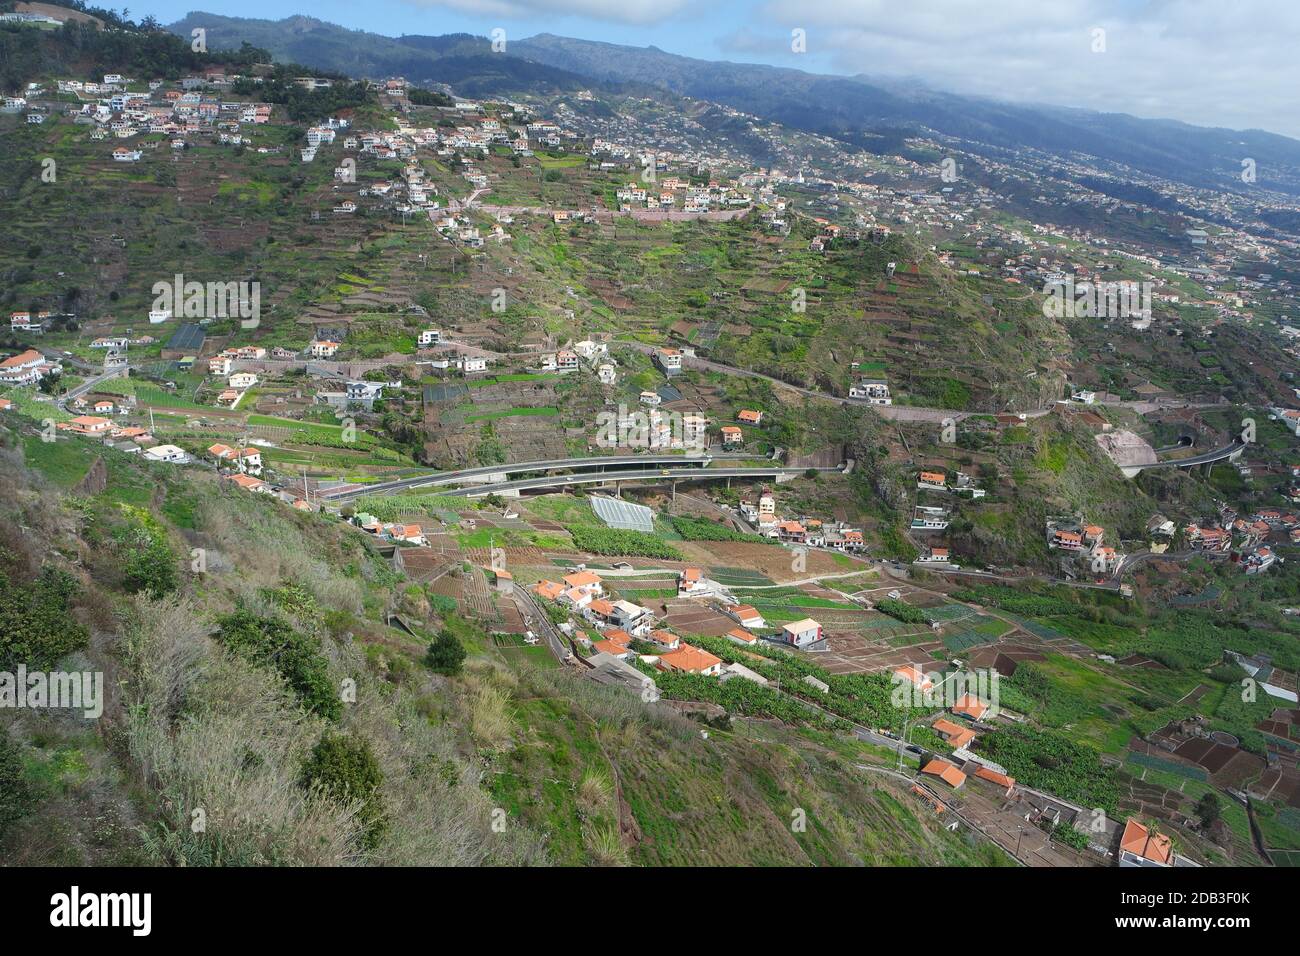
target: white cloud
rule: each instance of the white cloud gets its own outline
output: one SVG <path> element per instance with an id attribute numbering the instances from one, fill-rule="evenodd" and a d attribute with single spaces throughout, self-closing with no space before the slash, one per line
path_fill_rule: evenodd
<path id="1" fill-rule="evenodd" d="M 770 0 L 759 8 L 752 24 L 724 41 L 730 49 L 759 51 L 759 37 L 771 36 L 765 47 L 769 58 L 786 54 L 794 67 L 812 62 L 789 53 L 789 30 L 797 26 L 806 30 L 808 53 L 839 73 L 922 78 L 929 85 L 952 92 L 1178 119 L 1197 124 L 1261 128 L 1300 137 L 1300 118 L 1293 106 L 1294 91 L 1300 86 L 1300 59 L 1292 51 L 1300 28 L 1300 4 L 1280 4 L 1263 0 L 1155 0 L 1141 5 L 1114 0 L 996 0 L 955 0 L 905 3 L 889 0 Z M 1105 52 L 1093 52 L 1093 28 L 1105 29 Z"/>

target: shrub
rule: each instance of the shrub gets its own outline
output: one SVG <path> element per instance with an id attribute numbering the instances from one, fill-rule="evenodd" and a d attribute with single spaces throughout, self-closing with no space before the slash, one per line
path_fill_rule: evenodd
<path id="1" fill-rule="evenodd" d="M 435 672 L 450 675 L 460 673 L 466 654 L 466 650 L 457 637 L 450 630 L 442 629 L 430 645 L 426 655 L 426 662 Z"/>
<path id="2" fill-rule="evenodd" d="M 226 647 L 259 665 L 273 668 L 282 676 L 307 711 L 337 722 L 342 712 L 342 703 L 329 677 L 327 662 L 312 639 L 296 631 L 287 623 L 277 618 L 260 617 L 244 608 L 219 620 L 220 639 Z"/>
<path id="3" fill-rule="evenodd" d="M 46 566 L 35 581 L 25 585 L 13 585 L 7 576 L 0 570 L 0 669 L 11 670 L 20 662 L 36 669 L 46 669 L 67 654 L 85 647 L 90 637 L 87 628 L 72 618 L 69 601 L 79 592 L 79 585 L 68 573 Z"/>
<path id="4" fill-rule="evenodd" d="M 378 762 L 366 741 L 356 736 L 326 733 L 312 750 L 304 765 L 300 782 L 306 789 L 318 791 L 342 804 L 359 804 L 358 817 L 362 824 L 361 844 L 368 849 L 376 848 L 389 828 L 389 819 L 379 790 L 383 780 L 383 774 Z"/>

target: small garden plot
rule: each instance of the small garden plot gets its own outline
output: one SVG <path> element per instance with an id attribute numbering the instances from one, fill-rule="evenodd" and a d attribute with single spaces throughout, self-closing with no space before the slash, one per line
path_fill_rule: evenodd
<path id="1" fill-rule="evenodd" d="M 709 577 L 720 584 L 730 587 L 738 588 L 771 585 L 775 583 L 772 579 L 756 571 L 745 569 L 724 567 L 710 569 Z"/>
<path id="2" fill-rule="evenodd" d="M 1207 773 L 1202 769 L 1159 758 L 1148 754 L 1136 753 L 1129 753 L 1126 758 L 1126 762 L 1140 768 L 1204 783 L 1209 779 Z M 1135 771 L 1140 778 L 1142 775 L 1141 771 Z"/>
<path id="3" fill-rule="evenodd" d="M 978 615 L 977 611 L 967 606 L 959 604 L 946 604 L 925 609 L 925 615 L 931 621 L 945 624 L 954 622 Z"/>

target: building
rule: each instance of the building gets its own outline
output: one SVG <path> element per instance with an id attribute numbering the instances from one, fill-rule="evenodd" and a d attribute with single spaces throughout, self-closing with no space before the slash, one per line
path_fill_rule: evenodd
<path id="1" fill-rule="evenodd" d="M 671 377 L 681 373 L 683 356 L 680 350 L 671 348 L 661 348 L 656 353 L 655 357 L 657 362 L 666 375 Z"/>
<path id="2" fill-rule="evenodd" d="M 1120 839 L 1119 867 L 1166 867 L 1172 865 L 1172 845 L 1169 837 L 1153 832 L 1134 818 L 1129 818 Z"/>
<path id="3" fill-rule="evenodd" d="M 723 611 L 743 628 L 750 629 L 761 629 L 767 626 L 765 620 L 756 609 L 748 605 L 727 605 Z"/>
<path id="4" fill-rule="evenodd" d="M 701 649 L 682 643 L 677 649 L 660 655 L 656 662 L 656 666 L 663 670 L 707 676 L 718 676 L 723 668 L 721 659 Z"/>
<path id="5" fill-rule="evenodd" d="M 806 647 L 823 639 L 823 631 L 821 625 L 810 617 L 782 625 L 780 637 L 782 641 L 795 647 Z"/>
<path id="6" fill-rule="evenodd" d="M 937 758 L 933 758 L 921 769 L 921 773 L 939 778 L 954 789 L 958 789 L 964 785 L 967 775 L 950 762 Z"/>

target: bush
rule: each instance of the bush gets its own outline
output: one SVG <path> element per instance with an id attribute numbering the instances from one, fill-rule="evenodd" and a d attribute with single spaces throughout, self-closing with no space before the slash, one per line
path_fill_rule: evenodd
<path id="1" fill-rule="evenodd" d="M 358 817 L 362 824 L 361 844 L 368 849 L 376 848 L 389 828 L 389 820 L 379 789 L 383 781 L 382 771 L 367 742 L 357 736 L 325 733 L 304 763 L 300 782 L 303 787 L 317 791 L 343 804 L 360 803 Z"/>
<path id="2" fill-rule="evenodd" d="M 913 624 L 928 624 L 928 618 L 923 610 L 899 600 L 884 598 L 875 603 L 875 608 L 879 611 L 904 623 Z"/>
<path id="3" fill-rule="evenodd" d="M 449 630 L 443 628 L 429 646 L 426 656 L 426 662 L 435 672 L 450 675 L 458 674 L 461 670 L 466 654 L 466 650 L 457 637 Z"/>
<path id="4" fill-rule="evenodd" d="M 277 618 L 260 617 L 244 608 L 219 620 L 220 638 L 225 646 L 256 664 L 273 668 L 282 676 L 307 711 L 337 722 L 342 712 L 342 702 L 329 677 L 327 661 L 311 638 L 295 631 L 289 624 Z"/>
<path id="5" fill-rule="evenodd" d="M 26 585 L 12 585 L 7 575 L 0 571 L 0 669 L 12 670 L 21 662 L 34 669 L 47 669 L 67 654 L 85 647 L 89 639 L 88 629 L 73 619 L 69 603 L 79 590 L 79 585 L 68 573 L 46 566 L 36 580 Z"/>
<path id="6" fill-rule="evenodd" d="M 123 573 L 122 586 L 129 593 L 144 593 L 155 598 L 161 598 L 177 588 L 179 581 L 177 569 L 177 559 L 167 542 L 163 530 L 139 525 L 133 525 L 117 532 L 115 536 Z"/>

